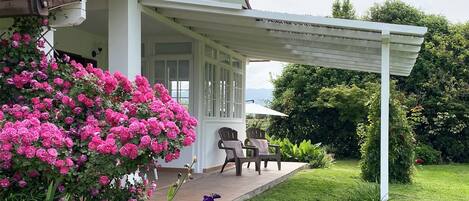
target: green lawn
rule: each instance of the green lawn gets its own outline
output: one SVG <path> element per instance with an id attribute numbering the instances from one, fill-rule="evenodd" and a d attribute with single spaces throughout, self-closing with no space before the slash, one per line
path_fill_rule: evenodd
<path id="1" fill-rule="evenodd" d="M 331 168 L 307 170 L 300 172 L 285 182 L 267 191 L 251 200 L 252 201 L 286 201 L 295 200 L 327 201 L 336 200 L 343 201 L 347 197 L 347 193 L 362 182 L 359 176 L 360 170 L 357 161 L 337 161 Z M 391 200 L 398 201 L 464 201 L 469 200 L 469 164 L 454 164 L 450 165 L 441 165 L 417 167 L 414 183 L 410 185 L 391 185 L 390 192 Z"/>

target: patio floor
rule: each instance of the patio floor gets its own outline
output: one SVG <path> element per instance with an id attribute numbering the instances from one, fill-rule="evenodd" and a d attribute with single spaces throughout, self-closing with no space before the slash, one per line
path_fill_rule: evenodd
<path id="1" fill-rule="evenodd" d="M 229 201 L 234 200 L 239 201 L 251 198 L 280 183 L 297 172 L 307 167 L 306 163 L 282 162 L 282 171 L 278 171 L 276 163 L 270 162 L 267 168 L 264 168 L 262 163 L 261 176 L 256 173 L 252 164 L 250 169 L 245 166 L 243 169 L 242 176 L 237 177 L 233 168 L 227 170 L 223 173 L 195 174 L 194 179 L 183 185 L 175 199 L 177 201 L 197 201 L 202 200 L 203 196 L 213 193 L 221 194 L 222 198 L 216 201 Z M 165 201 L 168 184 L 177 179 L 176 173 L 159 173 L 159 187 L 152 201 Z"/>

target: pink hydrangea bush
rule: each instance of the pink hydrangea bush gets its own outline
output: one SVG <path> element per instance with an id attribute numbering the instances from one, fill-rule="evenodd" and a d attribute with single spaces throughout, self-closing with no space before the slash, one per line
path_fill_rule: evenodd
<path id="1" fill-rule="evenodd" d="M 71 60 L 66 56 L 60 59 L 48 59 L 41 50 L 46 43 L 41 39 L 37 39 L 46 21 L 35 17 L 16 18 L 9 37 L 1 39 L 0 48 L 0 197 L 5 197 L 24 192 L 45 192 L 50 183 L 56 184 L 56 198 L 69 196 L 74 200 L 142 200 L 151 196 L 155 186 L 154 182 L 145 179 L 140 184 L 127 179 L 126 175 L 136 171 L 148 169 L 155 159 L 163 159 L 168 162 L 178 158 L 182 147 L 191 145 L 196 139 L 195 129 L 197 122 L 184 107 L 171 98 L 167 90 L 161 85 L 151 86 L 145 77 L 137 76 L 133 82 L 117 71 L 113 74 L 88 64 L 84 65 Z"/>

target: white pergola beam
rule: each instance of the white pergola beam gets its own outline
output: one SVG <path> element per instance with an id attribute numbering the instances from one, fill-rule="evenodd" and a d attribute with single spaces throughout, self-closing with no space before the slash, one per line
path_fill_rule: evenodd
<path id="1" fill-rule="evenodd" d="M 243 9 L 235 10 L 209 7 L 205 6 L 194 6 L 162 0 L 142 0 L 141 2 L 143 5 L 155 7 L 181 10 L 216 14 L 220 14 L 228 16 L 233 16 L 264 19 L 279 20 L 298 23 L 303 23 L 321 26 L 325 26 L 351 29 L 352 30 L 361 30 L 379 32 L 384 28 L 385 29 L 390 30 L 390 33 L 397 34 L 409 35 L 422 36 L 426 33 L 427 29 L 423 27 L 412 26 L 373 22 L 354 20 L 320 17 L 314 16 L 290 14 L 273 12 L 254 10 Z"/>
<path id="2" fill-rule="evenodd" d="M 377 58 L 366 58 L 354 56 L 335 54 L 326 51 L 322 53 L 320 52 L 303 51 L 303 50 L 290 49 L 277 45 L 262 45 L 258 43 L 254 45 L 248 42 L 233 42 L 219 41 L 219 42 L 228 46 L 228 47 L 247 50 L 256 51 L 267 53 L 271 53 L 279 55 L 296 55 L 300 56 L 304 58 L 317 59 L 331 59 L 335 61 L 342 62 L 355 63 L 356 65 L 373 66 L 380 67 L 381 61 Z M 403 60 L 397 61 L 391 64 L 395 68 L 405 69 L 414 64 L 415 63 L 415 59 L 413 60 Z"/>
<path id="3" fill-rule="evenodd" d="M 301 33 L 313 35 L 336 37 L 343 37 L 352 39 L 356 39 L 372 41 L 381 41 L 381 35 L 379 32 L 361 31 L 346 29 L 336 28 L 297 24 L 278 23 L 264 20 L 248 19 L 242 17 L 238 17 L 231 20 L 221 19 L 218 18 L 222 15 L 208 15 L 205 13 L 183 12 L 179 11 L 166 11 L 164 10 L 160 12 L 165 16 L 173 17 L 184 23 L 196 25 L 197 24 L 209 24 L 213 26 L 217 26 L 228 25 L 238 29 L 250 28 L 254 29 L 275 30 L 281 32 L 286 32 Z M 395 43 L 415 45 L 419 45 L 423 42 L 423 38 L 410 36 L 394 35 L 391 38 L 391 43 Z"/>
<path id="4" fill-rule="evenodd" d="M 256 48 L 242 46 L 236 45 L 232 45 L 228 47 L 243 53 L 250 55 L 262 55 L 266 56 L 271 55 L 270 58 L 271 60 L 278 57 L 287 58 L 300 58 L 303 60 L 318 61 L 340 63 L 352 66 L 364 66 L 369 68 L 373 68 L 380 69 L 380 64 L 373 64 L 360 62 L 349 60 L 343 60 L 331 58 L 317 57 L 306 54 L 288 54 L 280 50 L 271 49 L 267 50 L 264 50 Z M 392 70 L 401 71 L 407 72 L 408 71 L 406 67 L 398 66 L 392 66 Z"/>
<path id="5" fill-rule="evenodd" d="M 381 52 L 380 50 L 379 54 L 375 54 L 374 50 L 370 51 L 367 53 L 363 51 L 357 51 L 353 49 L 350 49 L 353 47 L 341 48 L 343 49 L 327 47 L 329 48 L 323 47 L 318 47 L 302 44 L 297 45 L 291 44 L 287 44 L 286 43 L 285 48 L 289 49 L 293 49 L 305 51 L 316 52 L 330 53 L 339 55 L 343 55 L 354 56 L 362 58 L 381 59 Z M 393 58 L 398 58 L 401 60 L 410 61 L 408 62 L 413 61 L 418 57 L 418 53 L 405 53 L 398 51 L 391 51 Z"/>
<path id="6" fill-rule="evenodd" d="M 365 58 L 369 58 L 372 57 L 381 60 L 381 45 L 376 47 L 354 46 L 353 44 L 349 44 L 345 41 L 337 40 L 330 40 L 333 42 L 321 42 L 326 41 L 330 38 L 324 37 L 320 37 L 324 40 L 313 41 L 299 40 L 285 39 L 281 39 L 269 36 L 262 37 L 258 36 L 251 36 L 247 37 L 243 35 L 230 33 L 231 32 L 218 32 L 210 31 L 205 29 L 195 28 L 194 31 L 205 34 L 209 37 L 219 41 L 228 41 L 237 42 L 241 41 L 246 42 L 252 44 L 250 45 L 257 44 L 276 45 L 279 43 L 283 44 L 288 49 L 295 49 L 304 51 L 315 50 L 335 52 L 339 54 L 338 52 L 343 52 L 342 56 L 343 55 L 361 55 Z M 392 55 L 397 58 L 410 61 L 416 59 L 419 53 L 404 52 L 400 51 L 392 50 Z"/>
<path id="7" fill-rule="evenodd" d="M 281 24 L 274 23 L 256 22 L 252 22 L 253 26 L 248 26 L 248 24 L 241 25 L 235 25 L 227 23 L 217 23 L 194 20 L 188 14 L 187 19 L 183 19 L 177 18 L 180 23 L 187 26 L 202 27 L 209 25 L 212 27 L 231 27 L 232 29 L 243 30 L 243 32 L 247 32 L 266 31 L 280 33 L 302 35 L 314 37 L 321 36 L 327 36 L 333 38 L 357 39 L 359 40 L 380 42 L 380 34 L 372 32 L 357 31 L 322 27 L 314 27 L 297 25 Z M 423 38 L 394 35 L 390 38 L 392 43 L 404 44 L 413 45 L 419 45 L 423 40 Z"/>
<path id="8" fill-rule="evenodd" d="M 282 55 L 277 53 L 267 52 L 261 52 L 257 50 L 246 50 L 246 48 L 241 48 L 233 47 L 235 50 L 251 55 L 251 57 L 255 58 L 272 60 L 273 57 L 275 60 L 283 62 L 296 63 L 301 64 L 321 66 L 331 68 L 350 70 L 367 72 L 380 73 L 380 65 L 374 66 L 364 65 L 358 64 L 348 63 L 336 61 L 330 59 L 312 58 L 297 57 L 291 56 Z M 410 71 L 406 69 L 394 69 L 390 71 L 393 75 L 406 76 L 410 75 Z"/>
<path id="9" fill-rule="evenodd" d="M 382 48 L 381 81 L 381 93 L 380 108 L 381 112 L 380 123 L 380 196 L 381 200 L 386 201 L 389 199 L 389 134 L 389 114 L 390 92 L 390 42 L 389 40 L 390 34 L 388 30 L 382 30 Z"/>
<path id="10" fill-rule="evenodd" d="M 324 42 L 342 45 L 346 45 L 350 43 L 351 46 L 359 46 L 367 48 L 380 48 L 380 42 L 376 41 L 363 40 L 342 38 L 326 36 L 317 36 L 293 33 L 270 31 L 259 29 L 246 28 L 242 27 L 238 28 L 228 25 L 224 25 L 216 26 L 206 23 L 187 23 L 183 21 L 177 21 L 180 23 L 188 27 L 194 28 L 195 31 L 202 33 L 215 33 L 220 32 L 220 34 L 224 34 L 221 32 L 228 32 L 239 35 L 243 35 L 248 38 L 253 37 L 265 37 L 270 36 L 274 38 L 283 39 L 292 39 L 308 41 L 320 42 Z M 420 50 L 420 46 L 415 45 L 401 44 L 392 44 L 391 49 L 396 50 L 410 52 L 417 52 Z"/>

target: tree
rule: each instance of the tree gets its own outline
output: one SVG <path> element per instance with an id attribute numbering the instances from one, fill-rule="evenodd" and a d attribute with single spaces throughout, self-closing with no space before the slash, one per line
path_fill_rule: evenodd
<path id="1" fill-rule="evenodd" d="M 363 105 L 363 101 L 351 101 L 367 97 L 362 89 L 366 86 L 366 83 L 377 79 L 375 74 L 323 68 L 304 65 L 293 64 L 286 67 L 280 77 L 274 81 L 274 97 L 272 103 L 272 108 L 284 112 L 290 116 L 286 118 L 274 117 L 270 118 L 269 134 L 283 138 L 287 137 L 296 143 L 306 139 L 310 139 L 314 142 L 321 142 L 336 149 L 336 155 L 340 157 L 359 157 L 358 143 L 358 139 L 355 133 L 356 125 L 357 121 L 366 119 L 366 113 L 359 109 Z M 356 108 L 348 111 L 344 110 L 345 103 L 338 100 L 348 100 L 349 108 Z M 357 117 L 349 114 L 362 114 Z M 337 100 L 334 104 L 331 100 Z"/>
<path id="2" fill-rule="evenodd" d="M 356 19 L 355 10 L 350 0 L 342 0 L 344 1 L 339 0 L 335 0 L 332 7 L 332 16 L 335 18 L 352 19 Z"/>
<path id="3" fill-rule="evenodd" d="M 366 20 L 380 22 L 384 22 L 398 24 L 414 25 L 418 23 L 424 16 L 423 12 L 401 1 L 397 0 L 387 0 L 382 4 L 376 4 L 368 10 L 367 15 L 363 18 Z"/>
<path id="4" fill-rule="evenodd" d="M 414 170 L 414 143 L 415 141 L 413 131 L 406 117 L 406 111 L 401 102 L 402 97 L 395 88 L 395 84 L 392 84 L 391 89 L 389 131 L 389 179 L 391 183 L 409 183 L 412 181 L 412 177 Z M 376 91 L 371 97 L 369 104 L 369 113 L 367 123 L 361 124 L 358 130 L 358 135 L 362 138 L 361 149 L 362 158 L 360 162 L 362 178 L 367 181 L 374 182 L 378 182 L 380 177 L 380 93 L 379 89 L 374 91 Z"/>

